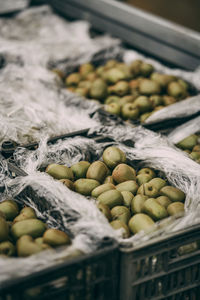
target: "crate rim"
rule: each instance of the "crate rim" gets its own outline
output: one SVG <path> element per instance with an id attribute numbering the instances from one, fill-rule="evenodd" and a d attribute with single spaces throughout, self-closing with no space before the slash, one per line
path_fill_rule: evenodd
<path id="1" fill-rule="evenodd" d="M 127 244 L 125 241 L 124 244 L 120 244 L 120 252 L 123 252 L 121 253 L 126 254 L 138 252 L 141 250 L 145 251 L 147 249 L 156 246 L 159 242 L 159 246 L 171 243 L 172 239 L 174 241 L 176 241 L 177 238 L 181 238 L 182 237 L 186 234 L 190 235 L 188 234 L 195 232 L 195 233 L 200 231 L 200 223 L 189 226 L 188 228 L 181 229 L 171 233 L 166 233 L 165 236 L 159 237 L 155 237 L 151 239 L 148 241 L 143 242 L 141 245 L 135 246 L 131 245 L 131 241 L 130 243 L 127 239 Z"/>
<path id="2" fill-rule="evenodd" d="M 1 152 L 3 156 L 6 155 L 7 155 L 10 157 L 18 147 L 29 149 L 33 149 L 38 147 L 40 141 L 38 141 L 31 143 L 20 144 L 16 143 L 16 144 L 10 140 L 7 140 L 3 142 L 1 146 Z M 48 145 L 50 142 L 50 144 L 59 140 L 60 139 L 68 138 L 80 135 L 85 135 L 89 132 L 90 128 L 86 128 L 80 130 L 68 132 L 69 133 L 54 136 L 48 139 L 47 141 Z M 4 149 L 4 143 L 8 143 L 9 142 L 12 144 L 11 147 L 7 148 L 5 147 Z"/>

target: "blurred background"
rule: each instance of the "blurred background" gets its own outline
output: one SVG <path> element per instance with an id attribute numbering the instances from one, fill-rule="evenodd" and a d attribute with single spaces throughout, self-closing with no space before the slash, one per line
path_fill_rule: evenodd
<path id="1" fill-rule="evenodd" d="M 145 10 L 149 12 L 153 13 L 161 17 L 163 17 L 179 24 L 195 30 L 199 32 L 200 32 L 200 0 L 124 0 L 123 2 Z"/>

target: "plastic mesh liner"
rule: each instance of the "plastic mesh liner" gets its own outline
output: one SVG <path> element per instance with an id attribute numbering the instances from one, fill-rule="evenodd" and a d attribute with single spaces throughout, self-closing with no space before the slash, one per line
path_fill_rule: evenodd
<path id="1" fill-rule="evenodd" d="M 90 27 L 89 23 L 84 21 L 68 22 L 62 18 L 53 13 L 49 6 L 42 6 L 30 8 L 18 14 L 15 18 L 9 19 L 0 19 L 0 52 L 2 56 L 4 56 L 7 62 L 20 60 L 25 64 L 30 64 L 46 66 L 49 61 L 60 60 L 68 58 L 72 59 L 77 58 L 77 63 L 84 58 L 88 62 L 95 53 L 102 50 L 119 44 L 119 40 L 111 38 L 107 35 L 91 39 L 89 31 Z"/>
<path id="2" fill-rule="evenodd" d="M 1 141 L 10 139 L 19 143 L 25 143 L 37 141 L 45 134 L 52 136 L 81 129 L 94 127 L 98 123 L 90 118 L 90 114 L 100 106 L 94 102 L 85 102 L 78 96 L 76 96 L 66 90 L 59 90 L 59 82 L 56 81 L 56 76 L 51 72 L 40 67 L 35 67 L 33 74 L 31 66 L 22 68 L 14 65 L 8 65 L 2 72 L 0 79 L 0 104 L 1 114 L 0 116 L 2 129 L 0 135 Z"/>
<path id="3" fill-rule="evenodd" d="M 51 68 L 57 67 L 66 72 L 70 72 L 74 67 L 91 60 L 102 60 L 102 62 L 109 58 L 115 57 L 123 50 L 119 48 L 119 40 L 111 38 L 107 35 L 91 38 L 89 32 L 90 27 L 89 23 L 81 21 L 68 22 L 55 14 L 53 14 L 49 6 L 40 6 L 42 7 L 31 8 L 24 11 L 11 19 L 0 19 L 0 67 L 5 68 L 6 64 L 14 64 L 19 67 L 22 66 L 36 66 L 29 71 L 29 77 L 36 79 L 39 71 L 45 80 L 50 83 L 47 75 L 43 69 L 38 70 L 38 67 Z M 159 122 L 168 119 L 186 117 L 199 112 L 200 102 L 199 96 L 195 96 L 169 106 L 152 114 L 144 123 L 149 124 Z M 156 71 L 170 74 L 178 76 L 190 82 L 199 92 L 200 88 L 200 68 L 193 72 L 189 72 L 178 69 L 171 69 L 162 65 L 155 60 L 149 59 L 132 50 L 124 50 L 124 54 L 122 58 L 124 62 L 129 63 L 135 59 L 142 59 L 154 65 Z M 21 70 L 15 69 L 13 74 L 18 75 Z M 5 83 L 6 78 L 3 75 L 2 79 Z M 12 76 L 12 72 L 8 70 L 8 74 Z M 68 105 L 71 105 L 72 101 L 68 101 Z M 100 57 L 97 56 L 100 52 Z M 38 92 L 40 87 L 37 87 Z M 8 98 L 12 96 L 8 95 Z"/>
<path id="4" fill-rule="evenodd" d="M 38 174 L 38 170 L 43 170 L 49 163 L 57 163 L 69 166 L 81 160 L 87 160 L 91 161 L 98 160 L 102 155 L 103 151 L 108 145 L 113 144 L 120 147 L 126 154 L 128 159 L 132 166 L 136 168 L 146 166 L 151 167 L 159 171 L 161 175 L 165 178 L 174 186 L 182 190 L 186 194 L 185 209 L 186 213 L 183 218 L 176 220 L 172 217 L 160 222 L 156 223 L 155 228 L 159 230 L 153 231 L 150 235 L 146 235 L 142 232 L 128 239 L 134 243 L 140 242 L 154 236 L 164 234 L 169 230 L 174 231 L 199 222 L 200 220 L 197 210 L 199 206 L 200 172 L 200 166 L 190 159 L 180 151 L 168 145 L 168 140 L 148 130 L 145 130 L 141 127 L 135 128 L 127 127 L 127 132 L 124 131 L 124 127 L 117 128 L 118 137 L 121 142 L 127 141 L 127 137 L 135 142 L 135 148 L 128 147 L 117 142 L 101 143 L 96 143 L 94 140 L 81 137 L 77 137 L 59 141 L 55 144 L 47 146 L 45 141 L 41 142 L 40 146 L 36 151 L 32 151 L 20 148 L 16 152 L 14 156 L 17 163 L 21 168 L 29 174 Z M 114 128 L 110 127 L 105 127 L 98 131 L 104 132 L 104 136 L 112 137 L 114 134 Z M 75 194 L 75 198 L 81 195 Z"/>
<path id="5" fill-rule="evenodd" d="M 5 280 L 27 275 L 41 270 L 66 260 L 73 256 L 75 251 L 79 250 L 83 253 L 92 253 L 101 248 L 102 242 L 104 237 L 112 237 L 113 233 L 112 229 L 108 224 L 105 218 L 97 208 L 93 201 L 89 201 L 80 195 L 77 195 L 68 189 L 62 184 L 54 180 L 45 174 L 39 172 L 25 177 L 18 177 L 12 180 L 6 179 L 6 191 L 1 196 L 1 201 L 10 197 L 14 198 L 22 208 L 25 205 L 32 207 L 36 212 L 38 218 L 47 223 L 49 228 L 57 228 L 68 233 L 72 240 L 72 245 L 67 247 L 62 247 L 52 251 L 48 250 L 26 258 L 0 258 L 0 278 L 2 283 Z"/>
<path id="6" fill-rule="evenodd" d="M 92 101 L 84 101 L 81 97 L 69 92 L 65 89 L 61 89 L 62 84 L 57 75 L 48 70 L 49 66 L 65 64 L 68 69 L 74 62 L 79 63 L 84 61 L 88 61 L 94 57 L 96 59 L 100 57 L 107 58 L 118 55 L 120 51 L 119 45 L 119 41 L 106 35 L 91 39 L 89 31 L 90 27 L 87 22 L 69 22 L 52 13 L 50 7 L 46 6 L 41 7 L 31 8 L 19 13 L 16 17 L 9 19 L 0 19 L 0 108 L 1 112 L 0 117 L 2 128 L 0 135 L 0 141 L 2 142 L 9 139 L 21 144 L 28 143 L 40 140 L 44 134 L 52 136 L 82 129 L 93 127 L 100 123 L 91 119 L 90 115 L 99 108 L 99 103 Z"/>

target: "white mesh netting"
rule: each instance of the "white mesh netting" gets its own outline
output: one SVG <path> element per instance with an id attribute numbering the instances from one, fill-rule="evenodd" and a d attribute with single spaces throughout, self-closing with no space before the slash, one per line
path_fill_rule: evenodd
<path id="1" fill-rule="evenodd" d="M 180 227 L 183 228 L 200 221 L 198 214 L 196 213 L 199 206 L 200 178 L 200 166 L 193 161 L 180 151 L 170 146 L 167 139 L 141 127 L 133 128 L 127 126 L 127 132 L 125 132 L 123 127 L 117 129 L 120 142 L 126 141 L 127 137 L 135 142 L 135 148 L 128 147 L 118 142 L 112 142 L 118 146 L 127 154 L 127 158 L 133 163 L 131 163 L 136 169 L 142 165 L 149 166 L 161 172 L 168 180 L 172 184 L 185 192 L 186 196 L 185 206 L 186 216 L 178 223 L 177 227 L 173 225 L 173 231 Z M 98 143 L 91 139 L 80 137 L 76 137 L 60 141 L 52 145 L 47 145 L 45 141 L 41 142 L 40 146 L 36 151 L 32 151 L 20 148 L 16 151 L 14 156 L 17 163 L 26 173 L 37 176 L 39 170 L 43 170 L 49 163 L 56 163 L 63 164 L 70 166 L 74 163 L 83 160 L 89 159 L 90 161 L 97 160 L 100 158 L 106 146 L 110 145 L 110 143 Z M 114 135 L 112 127 L 104 127 L 102 131 L 100 129 L 101 135 L 112 137 Z M 133 242 L 138 240 L 138 234 L 131 238 Z M 166 229 L 162 229 L 163 235 Z M 79 194 L 73 193 L 75 197 Z"/>

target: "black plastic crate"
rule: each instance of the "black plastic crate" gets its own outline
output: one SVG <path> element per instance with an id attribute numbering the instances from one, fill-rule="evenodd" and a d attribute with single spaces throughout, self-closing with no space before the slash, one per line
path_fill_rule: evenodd
<path id="1" fill-rule="evenodd" d="M 158 238 L 155 240 L 147 242 L 144 246 L 133 247 L 129 246 L 120 248 L 120 300 L 148 300 L 199 300 L 200 290 L 200 247 L 195 244 L 199 239 L 200 225 L 196 225 L 187 229 L 174 233 L 166 235 L 164 238 Z M 187 249 L 184 249 L 185 245 Z"/>
<path id="2" fill-rule="evenodd" d="M 55 297 L 60 300 L 108 300 L 106 299 L 116 300 L 118 296 L 118 273 L 119 267 L 118 263 L 119 253 L 117 243 L 107 237 L 102 242 L 101 249 L 90 255 L 84 255 L 78 258 L 72 259 L 63 263 L 58 263 L 57 265 L 25 277 L 13 280 L 10 280 L 0 285 L 0 300 L 8 300 L 47 299 L 52 299 Z"/>
<path id="3" fill-rule="evenodd" d="M 138 120 L 132 121 L 134 120 L 123 121 L 123 119 L 117 115 L 113 115 L 107 112 L 101 106 L 96 112 L 98 115 L 101 123 L 105 126 L 105 119 L 109 125 L 109 119 L 113 121 L 117 124 L 129 123 L 134 126 L 138 126 L 141 125 L 146 128 L 155 131 L 164 132 L 168 133 L 169 130 L 190 120 L 200 115 L 200 110 L 196 113 L 188 116 L 172 118 L 159 122 L 156 121 L 149 124 L 142 123 Z M 91 63 L 96 67 L 103 65 L 110 59 L 115 59 L 122 62 L 123 54 L 126 49 L 121 47 L 121 50 L 112 55 L 112 49 L 109 56 L 109 48 L 105 51 L 100 52 L 95 56 L 91 59 Z M 67 60 L 65 61 L 50 62 L 48 66 L 50 70 L 57 69 L 61 69 L 63 73 L 67 76 L 74 72 L 77 72 L 80 66 L 80 65 L 76 63 L 76 60 L 71 61 Z M 197 95 L 198 93 L 197 89 L 190 83 L 188 82 L 190 92 L 191 96 Z M 63 85 L 64 87 L 64 82 Z"/>
<path id="4" fill-rule="evenodd" d="M 200 63 L 199 50 L 199 43 L 200 37 L 199 33 L 189 29 L 168 21 L 124 3 L 120 3 L 116 1 L 102 0 L 85 0 L 84 3 L 80 0 L 67 0 L 69 1 L 59 0 L 55 1 L 49 0 L 49 3 L 56 13 L 70 20 L 82 19 L 91 23 L 93 29 L 98 33 L 107 32 L 115 36 L 120 38 L 126 48 L 131 49 L 135 49 L 141 53 L 153 58 L 173 68 L 180 68 L 188 70 L 193 70 L 198 67 Z M 141 124 L 145 127 L 151 130 L 167 133 L 173 128 L 199 115 L 200 115 L 200 110 L 197 113 L 186 117 L 173 118 L 160 122 L 153 122 L 149 124 Z M 95 65 L 100 65 L 104 62 L 95 58 L 92 62 Z M 77 70 L 78 66 L 73 66 L 69 68 L 70 73 Z M 139 121 L 128 121 L 135 126 L 140 125 Z M 106 115 L 103 109 L 98 110 L 99 115 Z M 123 119 L 116 116 L 117 123 Z M 194 88 L 194 95 L 198 93 Z M 111 118 L 114 116 L 107 113 Z"/>
<path id="5" fill-rule="evenodd" d="M 125 300 L 195 300 L 199 300 L 200 286 L 200 239 L 199 235 L 200 231 L 200 224 L 198 224 L 177 232 L 167 234 L 163 237 L 157 237 L 147 242 L 143 242 L 140 246 L 133 247 L 128 241 L 120 245 L 119 250 L 120 254 L 120 270 L 118 270 L 119 296 L 114 299 Z M 99 142 L 104 142 L 104 138 L 99 137 Z M 136 166 L 142 162 L 140 161 L 135 161 Z M 114 141 L 110 141 L 109 144 L 113 145 Z M 92 160 L 97 158 L 90 155 Z M 131 164 L 131 160 L 127 162 Z"/>
<path id="6" fill-rule="evenodd" d="M 94 299 L 105 300 L 109 299 L 114 300 L 118 297 L 118 283 L 119 261 L 119 248 L 118 243 L 109 237 L 105 237 L 99 244 L 97 250 L 90 254 L 82 254 L 75 258 L 68 258 L 51 267 L 46 266 L 43 270 L 34 272 L 30 275 L 4 281 L 0 285 L 0 300 L 21 300 L 34 299 L 36 300 L 51 299 L 55 297 L 60 300 L 92 300 Z M 30 187 L 28 187 L 16 197 L 16 201 L 26 195 L 37 201 L 35 193 Z M 22 172 L 10 163 L 11 171 L 15 176 L 20 175 L 24 176 L 26 173 Z M 55 218 L 56 220 L 59 219 L 60 229 L 64 229 L 60 216 L 51 209 L 51 216 Z M 45 206 L 44 199 L 40 198 L 40 209 L 41 211 L 45 210 Z M 69 235 L 71 234 L 65 230 Z"/>
<path id="7" fill-rule="evenodd" d="M 100 241 L 97 249 L 94 253 L 88 254 L 84 254 L 76 258 L 69 259 L 52 267 L 47 267 L 41 271 L 34 272 L 30 275 L 14 279 L 7 280 L 0 284 L 0 300 L 18 300 L 35 299 L 39 300 L 55 298 L 61 300 L 108 300 L 106 299 L 116 300 L 118 296 L 119 262 L 119 246 L 117 242 L 109 237 L 105 237 L 102 241 Z M 29 186 L 16 196 L 16 200 L 23 199 L 29 197 L 38 203 L 41 212 L 45 211 L 46 207 L 46 200 L 36 194 L 36 192 Z M 20 176 L 28 176 L 25 172 L 16 166 L 13 160 L 11 158 L 7 160 L 8 169 L 13 178 Z M 60 217 L 52 208 L 51 212 L 51 216 L 58 220 L 62 231 L 64 228 Z M 37 143 L 25 145 L 28 149 L 34 149 L 38 146 Z M 59 139 L 67 138 L 64 134 L 63 136 L 53 138 L 48 142 L 52 143 Z M 67 136 L 71 137 L 78 134 L 77 133 L 67 134 Z M 85 131 L 81 132 L 84 136 Z M 77 219 L 79 216 L 77 212 Z M 71 218 L 71 215 L 67 216 Z"/>

